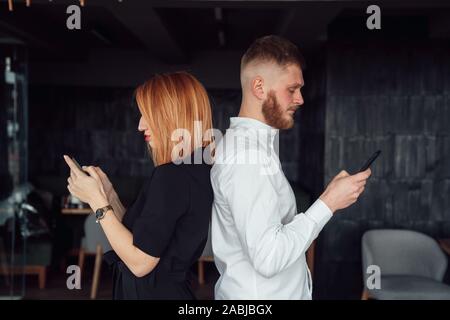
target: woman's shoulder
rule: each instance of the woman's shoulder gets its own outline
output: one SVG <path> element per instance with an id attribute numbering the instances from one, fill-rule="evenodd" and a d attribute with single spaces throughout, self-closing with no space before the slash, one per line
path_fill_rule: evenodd
<path id="1" fill-rule="evenodd" d="M 186 179 L 186 176 L 182 169 L 177 165 L 173 163 L 165 163 L 167 164 L 162 164 L 155 167 L 151 177 L 151 183 L 157 182 L 160 183 L 165 183 L 170 184 L 174 182 Z"/>
<path id="2" fill-rule="evenodd" d="M 176 165 L 162 164 L 164 165 L 159 165 L 154 168 L 144 192 L 145 194 L 146 203 L 153 205 L 154 203 L 166 198 L 170 195 L 179 195 L 188 194 L 187 189 L 189 186 L 184 173 Z"/>
<path id="3" fill-rule="evenodd" d="M 184 163 L 176 164 L 172 162 L 160 165 L 154 168 L 151 181 L 151 185 L 166 186 L 174 190 L 184 189 L 193 184 L 197 185 L 199 181 L 208 184 L 210 181 L 210 171 L 212 166 L 208 164 L 188 164 Z"/>
<path id="4" fill-rule="evenodd" d="M 192 172 L 200 172 L 198 171 L 209 172 L 213 166 L 204 162 L 200 163 L 183 163 L 185 162 L 179 163 L 170 162 L 155 167 L 154 170 L 155 170 L 153 175 L 159 177 L 171 177 L 171 176 L 179 178 L 189 178 L 189 173 Z"/>

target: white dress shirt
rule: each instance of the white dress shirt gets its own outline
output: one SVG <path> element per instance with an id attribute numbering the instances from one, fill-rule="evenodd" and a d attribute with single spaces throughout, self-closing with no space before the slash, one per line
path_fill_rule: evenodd
<path id="1" fill-rule="evenodd" d="M 277 136 L 277 130 L 255 119 L 239 117 L 229 119 L 231 124 L 224 137 L 216 146 L 216 158 L 211 173 L 211 180 L 214 192 L 214 198 L 212 220 L 212 241 L 215 263 L 220 273 L 220 277 L 215 287 L 215 299 L 312 299 L 312 279 L 306 263 L 305 252 L 331 217 L 333 212 L 318 198 L 305 213 L 297 214 L 295 196 L 281 168 L 279 158 L 274 148 L 274 140 Z"/>

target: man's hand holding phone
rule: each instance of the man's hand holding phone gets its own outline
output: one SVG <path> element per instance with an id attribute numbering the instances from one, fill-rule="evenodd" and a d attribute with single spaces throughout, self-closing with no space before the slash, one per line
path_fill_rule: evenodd
<path id="1" fill-rule="evenodd" d="M 371 156 L 356 174 L 352 175 L 345 171 L 341 171 L 329 184 L 324 192 L 320 197 L 330 209 L 333 213 L 338 210 L 346 208 L 357 201 L 358 198 L 364 190 L 367 180 L 371 174 L 370 166 L 377 158 L 381 153 L 381 149 L 372 154 Z"/>
<path id="2" fill-rule="evenodd" d="M 367 180 L 371 174 L 370 167 L 366 171 L 360 172 L 354 175 L 351 175 L 344 170 L 334 177 L 320 197 L 320 198 L 330 209 L 334 213 L 338 210 L 346 208 L 355 203 L 364 190 Z"/>
<path id="3" fill-rule="evenodd" d="M 378 150 L 371 156 L 361 168 L 359 171 L 360 172 L 366 171 L 377 158 L 381 153 L 381 150 Z"/>

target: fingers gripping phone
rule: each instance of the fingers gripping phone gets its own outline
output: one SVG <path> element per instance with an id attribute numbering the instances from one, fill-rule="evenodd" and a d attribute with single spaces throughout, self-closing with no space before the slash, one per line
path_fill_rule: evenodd
<path id="1" fill-rule="evenodd" d="M 85 174 L 89 174 L 87 172 L 83 170 L 81 166 L 74 157 L 71 157 L 72 161 L 73 161 L 80 171 L 81 171 Z"/>
<path id="2" fill-rule="evenodd" d="M 80 165 L 74 157 L 71 157 L 72 160 L 78 168 L 79 170 L 83 171 L 83 170 Z"/>
<path id="3" fill-rule="evenodd" d="M 360 172 L 367 170 L 370 166 L 381 153 L 381 150 L 378 150 L 371 156 L 361 168 L 359 171 Z"/>

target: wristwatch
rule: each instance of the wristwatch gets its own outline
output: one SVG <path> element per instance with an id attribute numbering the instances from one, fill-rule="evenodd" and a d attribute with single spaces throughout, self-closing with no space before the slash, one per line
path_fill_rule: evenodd
<path id="1" fill-rule="evenodd" d="M 97 209 L 95 213 L 96 219 L 96 223 L 99 223 L 100 220 L 104 218 L 105 215 L 108 210 L 113 210 L 112 206 L 111 205 L 107 205 L 107 206 Z"/>

